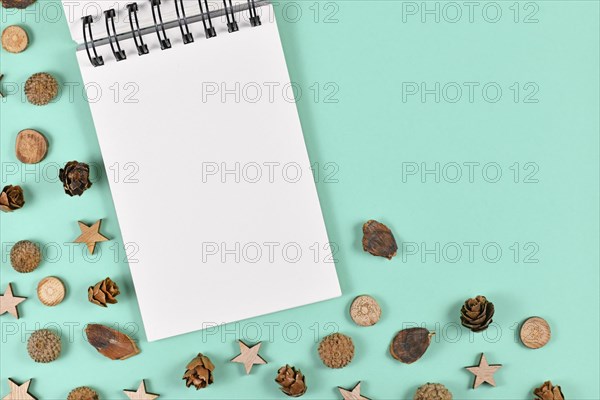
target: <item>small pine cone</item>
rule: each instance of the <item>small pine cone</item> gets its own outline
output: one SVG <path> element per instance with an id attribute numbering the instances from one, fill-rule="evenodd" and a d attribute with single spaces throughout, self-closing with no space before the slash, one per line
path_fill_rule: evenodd
<path id="1" fill-rule="evenodd" d="M 352 340 L 350 337 L 340 333 L 335 333 L 324 337 L 319 345 L 318 352 L 320 357 L 324 364 L 330 368 L 343 368 L 351 362 L 354 356 L 354 345 Z"/>
<path id="2" fill-rule="evenodd" d="M 59 357 L 61 350 L 61 341 L 59 336 L 50 330 L 44 329 L 34 332 L 29 339 L 27 345 L 27 349 L 30 356 L 35 362 L 42 363 L 48 363 L 54 361 Z"/>
<path id="3" fill-rule="evenodd" d="M 64 168 L 59 170 L 59 178 L 63 185 L 66 194 L 70 196 L 81 196 L 86 190 L 92 186 L 92 183 L 89 179 L 89 166 L 88 164 L 75 161 L 71 161 L 66 164 Z"/>
<path id="4" fill-rule="evenodd" d="M 205 356 L 200 352 L 187 366 L 183 379 L 186 380 L 186 385 L 188 388 L 193 385 L 198 390 L 204 388 L 213 383 L 214 380 L 213 375 L 213 371 L 215 367 L 208 357 Z"/>
<path id="5" fill-rule="evenodd" d="M 541 387 L 534 389 L 534 394 L 538 399 L 543 400 L 564 400 L 564 396 L 560 386 L 554 386 L 550 381 L 546 381 Z"/>
<path id="6" fill-rule="evenodd" d="M 278 374 L 275 380 L 280 386 L 281 391 L 288 396 L 293 397 L 300 397 L 306 392 L 307 388 L 305 381 L 305 377 L 300 370 L 296 370 L 294 366 L 285 365 L 278 370 Z"/>
<path id="7" fill-rule="evenodd" d="M 0 210 L 4 212 L 11 212 L 18 209 L 22 208 L 25 203 L 22 187 L 16 186 L 8 185 L 3 188 L 0 194 Z"/>
<path id="8" fill-rule="evenodd" d="M 81 386 L 83 387 L 78 387 L 72 390 L 68 395 L 67 400 L 99 400 L 99 397 L 96 391 L 86 386 Z"/>
<path id="9" fill-rule="evenodd" d="M 398 247 L 394 237 L 390 229 L 380 222 L 373 220 L 368 220 L 363 226 L 363 238 L 362 240 L 363 250 L 375 256 L 386 257 L 389 261 L 397 254 Z"/>
<path id="10" fill-rule="evenodd" d="M 88 292 L 88 297 L 89 301 L 95 304 L 103 307 L 107 307 L 107 304 L 117 304 L 116 296 L 120 294 L 120 292 L 117 284 L 109 278 L 107 278 L 99 282 L 94 286 L 89 287 Z"/>
<path id="11" fill-rule="evenodd" d="M 452 400 L 453 398 L 451 393 L 443 384 L 435 383 L 428 383 L 419 387 L 414 395 L 413 400 Z"/>
<path id="12" fill-rule="evenodd" d="M 461 324 L 474 332 L 479 332 L 485 330 L 491 324 L 494 313 L 494 305 L 486 299 L 486 297 L 480 295 L 474 298 L 471 298 L 466 301 L 461 309 Z"/>
<path id="13" fill-rule="evenodd" d="M 30 241 L 25 240 L 17 242 L 11 249 L 10 254 L 11 266 L 18 272 L 23 273 L 28 273 L 34 271 L 40 264 L 42 258 L 42 254 L 38 245 Z"/>

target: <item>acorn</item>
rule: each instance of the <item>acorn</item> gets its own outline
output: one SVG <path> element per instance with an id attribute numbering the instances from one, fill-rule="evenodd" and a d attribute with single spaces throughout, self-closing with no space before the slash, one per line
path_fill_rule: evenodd
<path id="1" fill-rule="evenodd" d="M 10 258 L 11 264 L 15 270 L 21 273 L 28 273 L 34 271 L 39 266 L 42 257 L 40 247 L 36 244 L 27 240 L 16 242 L 10 252 Z"/>
<path id="2" fill-rule="evenodd" d="M 390 352 L 393 357 L 403 363 L 410 364 L 415 362 L 421 358 L 428 348 L 431 342 L 431 338 L 436 332 L 431 332 L 424 328 L 409 328 L 399 331 L 393 339 L 390 346 Z"/>
<path id="3" fill-rule="evenodd" d="M 59 336 L 55 333 L 47 329 L 43 329 L 34 332 L 29 339 L 27 345 L 27 349 L 30 356 L 35 362 L 42 363 L 48 363 L 54 361 L 59 357 L 61 350 L 61 341 Z"/>

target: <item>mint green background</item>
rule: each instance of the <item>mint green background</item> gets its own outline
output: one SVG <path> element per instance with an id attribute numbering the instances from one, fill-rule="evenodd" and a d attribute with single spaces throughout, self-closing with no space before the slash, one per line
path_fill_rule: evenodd
<path id="1" fill-rule="evenodd" d="M 402 22 L 402 3 L 389 1 L 316 3 L 321 15 L 315 20 L 313 1 L 275 6 L 291 78 L 304 89 L 298 107 L 311 160 L 320 164 L 321 173 L 337 170 L 333 180 L 319 176 L 317 185 L 331 241 L 339 245 L 337 268 L 344 295 L 339 299 L 154 343 L 146 342 L 126 262 L 113 260 L 112 242 L 99 245 L 103 255 L 97 263 L 84 259 L 81 246 L 69 260 L 67 243 L 78 235 L 77 220 L 91 222 L 103 217 L 103 230 L 119 247 L 122 242 L 105 174 L 82 198 L 68 198 L 56 180 L 56 166 L 72 159 L 101 164 L 101 158 L 88 106 L 80 94 L 40 108 L 28 104 L 17 94 L 0 101 L 2 184 L 22 184 L 28 200 L 25 209 L 1 216 L 2 266 L 0 270 L 1 291 L 12 281 L 17 295 L 30 297 L 21 307 L 22 319 L 1 316 L 0 396 L 7 394 L 6 378 L 35 379 L 30 390 L 41 399 L 62 399 L 75 386 L 91 385 L 106 399 L 124 399 L 121 389 L 133 389 L 145 377 L 149 389 L 165 399 L 282 398 L 273 379 L 279 366 L 289 363 L 300 367 L 307 377 L 307 399 L 337 399 L 336 386 L 350 387 L 362 379 L 363 394 L 374 399 L 411 398 L 417 386 L 430 380 L 445 383 L 458 399 L 529 399 L 533 388 L 550 379 L 561 386 L 568 399 L 599 399 L 599 302 L 598 209 L 599 9 L 597 1 L 538 1 L 537 23 L 513 22 L 512 2 L 499 2 L 503 15 L 498 23 L 485 22 L 478 7 L 474 21 L 438 22 L 413 16 Z M 43 9 L 51 19 L 60 4 L 43 1 L 36 12 L 2 12 L 1 25 L 25 25 L 32 39 L 30 48 L 19 56 L 0 52 L 5 93 L 37 71 L 53 72 L 62 82 L 82 83 L 65 19 L 55 22 L 38 17 Z M 392 261 L 370 256 L 360 248 L 361 224 L 371 217 L 390 225 L 399 241 L 427 245 L 474 242 L 480 243 L 471 263 L 465 252 L 458 262 L 401 253 Z M 402 82 L 481 82 L 496 82 L 504 89 L 500 102 L 488 103 L 478 94 L 472 103 L 464 97 L 456 103 L 401 99 Z M 142 354 L 124 362 L 106 360 L 83 340 L 82 327 L 90 322 L 116 323 L 138 339 Z M 453 162 L 499 163 L 503 175 L 497 183 L 487 183 L 478 168 L 472 184 L 465 175 L 457 184 L 412 176 L 403 181 L 401 168 L 409 162 L 446 165 Z M 393 360 L 386 349 L 395 331 L 414 323 L 439 332 L 423 359 L 409 367 Z M 495 327 L 482 334 L 470 335 L 465 328 L 456 329 L 461 302 L 477 294 L 485 294 L 496 305 Z M 326 369 L 316 355 L 318 340 L 335 329 L 354 337 L 357 357 L 341 371 Z M 61 256 L 52 245 L 45 263 L 32 274 L 20 275 L 8 265 L 9 244 L 24 239 L 60 244 Z M 27 176 L 14 154 L 15 135 L 23 128 L 41 129 L 51 142 L 47 158 Z M 62 330 L 64 350 L 57 362 L 37 365 L 27 357 L 25 335 L 47 325 Z M 209 355 L 216 364 L 215 384 L 200 392 L 185 387 L 181 378 L 186 364 L 198 351 Z M 519 323 L 533 314 L 546 318 L 552 327 L 552 341 L 541 350 L 527 350 L 514 336 Z M 353 297 L 364 292 L 377 297 L 383 309 L 383 319 L 373 328 L 355 326 L 346 312 Z M 239 353 L 235 339 L 256 336 L 256 326 L 261 327 L 262 354 L 270 364 L 257 367 L 246 377 L 241 366 L 227 361 Z M 123 288 L 118 304 L 105 310 L 87 303 L 86 287 L 109 275 Z M 69 290 L 65 302 L 54 308 L 42 307 L 34 292 L 38 281 L 49 274 L 63 278 Z M 476 363 L 481 352 L 504 367 L 496 374 L 497 387 L 484 386 L 471 391 L 472 376 L 462 368 Z M 537 103 L 514 102 L 509 88 L 514 82 L 538 84 Z M 495 264 L 482 258 L 481 248 L 487 243 L 497 243 L 504 252 Z M 526 162 L 538 165 L 537 183 L 523 183 Z M 327 82 L 338 84 L 337 103 L 324 103 Z M 537 244 L 536 263 L 524 263 L 525 243 Z M 322 95 L 315 101 L 309 87 L 318 81 Z M 522 249 L 516 262 L 509 247 L 516 241 Z M 510 166 L 520 162 L 521 174 L 517 184 Z M 194 317 L 193 305 L 182 305 L 190 319 Z M 335 23 L 322 21 L 336 8 Z M 199 291 L 198 305 L 211 306 Z M 156 212 L 169 212 L 157 199 Z M 303 12 L 297 22 L 292 21 L 298 8 Z M 302 337 L 294 341 L 299 326 Z"/>

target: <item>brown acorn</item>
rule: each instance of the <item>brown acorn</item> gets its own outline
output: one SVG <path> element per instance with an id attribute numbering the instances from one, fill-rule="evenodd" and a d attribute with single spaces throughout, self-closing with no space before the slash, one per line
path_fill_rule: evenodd
<path id="1" fill-rule="evenodd" d="M 393 339 L 390 346 L 390 352 L 393 357 L 401 362 L 408 364 L 414 363 L 422 357 L 430 345 L 431 338 L 436 332 L 431 332 L 424 328 L 410 328 L 399 331 Z"/>
<path id="2" fill-rule="evenodd" d="M 386 257 L 389 261 L 397 254 L 398 247 L 394 237 L 390 229 L 380 222 L 373 220 L 368 220 L 363 226 L 363 238 L 362 240 L 363 250 L 375 256 Z"/>

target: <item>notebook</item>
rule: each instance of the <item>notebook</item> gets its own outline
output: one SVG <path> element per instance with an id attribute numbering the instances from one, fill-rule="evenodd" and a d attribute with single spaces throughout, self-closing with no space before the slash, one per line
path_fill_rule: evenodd
<path id="1" fill-rule="evenodd" d="M 114 1 L 108 2 L 62 0 L 72 37 L 78 43 L 77 58 L 88 93 L 89 102 L 129 263 L 147 339 L 153 341 L 341 296 L 335 265 L 335 246 L 329 243 L 297 111 L 272 6 L 260 0 L 239 3 L 178 0 Z"/>

